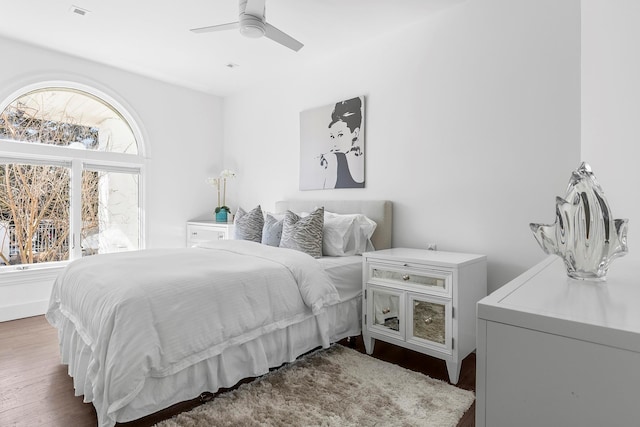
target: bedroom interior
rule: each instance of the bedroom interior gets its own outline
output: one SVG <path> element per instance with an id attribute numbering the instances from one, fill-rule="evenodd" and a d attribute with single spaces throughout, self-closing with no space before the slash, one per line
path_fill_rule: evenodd
<path id="1" fill-rule="evenodd" d="M 136 4 L 126 15 L 122 9 L 106 10 L 94 0 L 76 5 L 89 11 L 85 17 L 69 11 L 70 4 L 39 2 L 42 10 L 59 17 L 56 43 L 54 20 L 41 25 L 44 36 L 20 23 L 28 13 L 16 2 L 6 8 L 7 24 L 0 29 L 0 50 L 8 60 L 0 68 L 0 111 L 11 96 L 37 82 L 74 82 L 106 94 L 122 107 L 140 129 L 140 143 L 144 146 L 143 232 L 146 249 L 183 248 L 188 238 L 187 224 L 211 220 L 217 204 L 215 190 L 205 181 L 226 168 L 238 172 L 225 196 L 232 213 L 260 205 L 267 212 L 277 212 L 277 201 L 391 200 L 393 207 L 390 247 L 424 249 L 435 243 L 439 251 L 486 255 L 486 294 L 494 293 L 547 258 L 531 235 L 528 223 L 553 219 L 553 198 L 566 188 L 567 174 L 587 160 L 597 174 L 617 217 L 630 219 L 629 254 L 612 265 L 625 271 L 638 260 L 634 248 L 634 225 L 640 213 L 640 202 L 634 197 L 635 161 L 639 154 L 637 125 L 640 57 L 635 46 L 640 8 L 634 1 L 580 0 L 467 0 L 399 1 L 395 9 L 382 0 L 366 7 L 359 1 L 348 7 L 332 2 L 323 9 L 316 1 L 267 0 L 268 22 L 305 44 L 297 53 L 267 39 L 249 40 L 232 31 L 193 35 L 188 29 L 232 21 L 238 17 L 238 2 L 232 0 L 216 7 L 199 0 L 191 0 L 177 9 L 155 14 Z M 62 426 L 72 418 L 95 420 L 95 411 L 76 397 L 65 367 L 45 364 L 60 359 L 55 330 L 44 320 L 55 276 L 45 271 L 4 271 L 0 271 L 0 359 L 12 378 L 9 405 L 0 408 L 0 421 L 17 414 L 39 413 L 31 419 L 42 425 L 50 407 Z M 299 191 L 300 112 L 361 95 L 366 105 L 365 188 Z M 443 359 L 377 340 L 373 355 L 448 382 L 451 376 Z M 476 391 L 476 353 L 471 353 L 463 362 L 458 387 Z M 63 393 L 58 403 L 37 404 L 26 397 L 27 391 L 54 401 Z M 465 414 L 459 425 L 474 425 L 475 404 Z M 79 31 L 94 44 L 72 43 Z M 355 348 L 366 354 L 366 343 L 358 337 Z M 0 156 L 17 155 L 4 143 Z M 22 336 L 49 341 L 38 347 Z M 350 26 L 351 17 L 358 15 L 361 27 Z M 121 20 L 121 34 L 108 30 Z M 362 38 L 346 36 L 361 28 Z M 193 44 L 192 50 L 180 47 L 182 42 Z M 18 349 L 33 348 L 32 356 Z M 134 43 L 139 49 L 124 49 Z"/>

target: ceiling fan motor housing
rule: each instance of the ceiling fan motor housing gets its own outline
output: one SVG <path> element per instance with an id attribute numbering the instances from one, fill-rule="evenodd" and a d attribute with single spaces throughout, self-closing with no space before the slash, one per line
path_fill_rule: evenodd
<path id="1" fill-rule="evenodd" d="M 239 18 L 240 26 L 240 30 L 241 34 L 247 37 L 254 38 L 259 38 L 265 35 L 266 30 L 264 21 L 260 18 L 252 15 L 242 13 Z"/>

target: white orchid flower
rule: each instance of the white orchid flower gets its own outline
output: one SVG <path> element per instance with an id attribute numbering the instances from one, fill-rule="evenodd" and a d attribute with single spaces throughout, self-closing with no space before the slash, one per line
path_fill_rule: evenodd
<path id="1" fill-rule="evenodd" d="M 220 177 L 224 179 L 230 178 L 234 178 L 236 175 L 237 174 L 233 171 L 229 169 L 225 169 L 220 173 Z"/>

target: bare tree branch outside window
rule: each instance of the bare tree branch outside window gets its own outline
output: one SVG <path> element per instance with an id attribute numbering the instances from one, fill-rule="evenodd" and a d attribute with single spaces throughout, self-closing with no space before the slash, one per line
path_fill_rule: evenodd
<path id="1" fill-rule="evenodd" d="M 68 168 L 63 166 L 32 164 L 16 162 L 0 165 L 0 220 L 3 224 L 0 230 L 0 249 L 8 243 L 11 249 L 9 255 L 0 250 L 0 261 L 6 265 L 13 264 L 30 264 L 34 263 L 65 260 L 69 258 L 69 247 L 70 225 L 69 217 L 70 203 L 70 173 Z M 89 148 L 98 144 L 98 128 L 79 125 L 75 118 L 65 115 L 63 122 L 43 119 L 37 111 L 11 106 L 0 113 L 0 138 L 20 141 L 44 143 L 65 146 L 75 143 L 80 143 Z M 89 232 L 98 228 L 98 172 L 83 173 L 81 194 L 83 199 L 82 207 L 83 231 Z M 8 242 L 6 230 L 10 229 L 14 230 Z"/>

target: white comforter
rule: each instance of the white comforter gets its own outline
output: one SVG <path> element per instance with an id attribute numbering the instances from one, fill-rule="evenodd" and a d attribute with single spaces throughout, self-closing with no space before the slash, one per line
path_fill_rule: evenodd
<path id="1" fill-rule="evenodd" d="M 69 264 L 56 280 L 46 318 L 57 328 L 69 320 L 92 352 L 87 374 L 92 390 L 85 390 L 85 400 L 94 402 L 101 427 L 115 424 L 113 414 L 134 398 L 148 377 L 164 377 L 220 353 L 230 345 L 237 345 L 276 329 L 283 328 L 319 313 L 327 306 L 339 302 L 338 293 L 318 262 L 308 255 L 292 250 L 272 247 L 244 241 L 213 242 L 199 248 L 150 250 L 87 257 Z"/>

